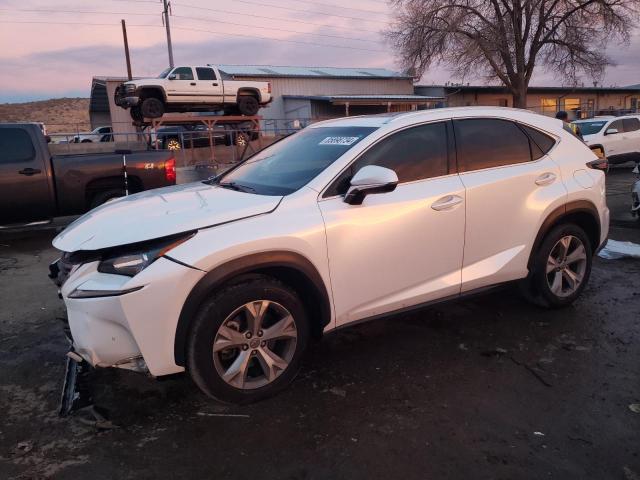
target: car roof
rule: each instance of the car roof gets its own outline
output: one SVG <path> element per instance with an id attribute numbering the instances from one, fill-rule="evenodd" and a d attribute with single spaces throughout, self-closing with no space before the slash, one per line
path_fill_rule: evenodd
<path id="1" fill-rule="evenodd" d="M 386 127 L 393 129 L 408 125 L 431 121 L 472 117 L 494 117 L 520 121 L 544 129 L 555 131 L 562 127 L 562 122 L 552 117 L 542 115 L 528 110 L 505 107 L 471 106 L 467 107 L 461 107 L 439 108 L 407 112 L 345 117 L 328 120 L 312 124 L 309 128 L 348 126 L 375 127 L 381 128 Z"/>

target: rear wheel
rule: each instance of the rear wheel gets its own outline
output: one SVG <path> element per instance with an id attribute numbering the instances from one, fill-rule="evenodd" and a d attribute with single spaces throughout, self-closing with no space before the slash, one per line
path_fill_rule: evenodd
<path id="1" fill-rule="evenodd" d="M 238 108 L 239 112 L 243 115 L 252 116 L 257 114 L 259 110 L 260 106 L 257 98 L 251 95 L 244 95 L 238 97 Z"/>
<path id="2" fill-rule="evenodd" d="M 132 119 L 136 122 L 142 122 L 144 119 L 140 106 L 135 106 L 130 108 L 130 115 Z"/>
<path id="3" fill-rule="evenodd" d="M 301 359 L 308 343 L 309 325 L 305 309 L 296 292 L 276 279 L 266 276 L 256 276 L 247 280 L 225 288 L 203 303 L 195 319 L 188 342 L 187 368 L 194 381 L 205 394 L 224 402 L 241 404 L 250 403 L 274 395 L 289 385 L 299 370 Z"/>
<path id="4" fill-rule="evenodd" d="M 164 141 L 164 148 L 170 150 L 175 150 L 173 151 L 179 150 L 182 148 L 181 143 L 179 138 L 172 137 Z"/>
<path id="5" fill-rule="evenodd" d="M 581 228 L 573 224 L 565 224 L 554 227 L 547 235 L 540 246 L 533 259 L 531 272 L 524 285 L 526 298 L 539 305 L 550 308 L 559 308 L 567 306 L 574 302 L 581 294 L 587 283 L 590 275 L 592 263 L 592 249 L 588 237 Z"/>
<path id="6" fill-rule="evenodd" d="M 143 100 L 141 106 L 141 112 L 144 118 L 157 118 L 161 117 L 164 113 L 164 105 L 162 101 L 154 97 L 150 97 Z"/>

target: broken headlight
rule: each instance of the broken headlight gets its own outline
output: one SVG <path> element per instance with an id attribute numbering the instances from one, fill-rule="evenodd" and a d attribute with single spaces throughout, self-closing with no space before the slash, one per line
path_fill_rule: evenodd
<path id="1" fill-rule="evenodd" d="M 116 250 L 105 256 L 100 263 L 98 267 L 99 272 L 133 277 L 149 266 L 156 260 L 164 255 L 169 251 L 181 244 L 193 236 L 193 232 L 188 234 L 177 237 L 175 236 L 156 241 L 149 242 L 128 248 L 124 247 Z"/>

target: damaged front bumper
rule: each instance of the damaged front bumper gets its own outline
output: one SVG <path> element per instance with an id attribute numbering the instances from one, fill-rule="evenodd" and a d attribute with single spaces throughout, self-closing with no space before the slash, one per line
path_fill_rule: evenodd
<path id="1" fill-rule="evenodd" d="M 99 260 L 77 265 L 66 265 L 63 258 L 50 266 L 50 276 L 60 287 L 60 296 L 65 302 L 73 354 L 95 367 L 112 367 L 147 373 L 158 376 L 181 372 L 185 369 L 175 363 L 174 350 L 175 334 L 180 311 L 188 294 L 205 272 L 200 271 L 161 257 L 134 277 L 97 272 Z"/>

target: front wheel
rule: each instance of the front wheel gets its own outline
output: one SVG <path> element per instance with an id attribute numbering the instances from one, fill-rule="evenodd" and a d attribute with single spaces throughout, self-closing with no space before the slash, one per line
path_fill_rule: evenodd
<path id="1" fill-rule="evenodd" d="M 547 235 L 533 258 L 531 272 L 524 285 L 527 298 L 537 304 L 549 308 L 561 308 L 572 304 L 580 295 L 588 282 L 592 265 L 592 248 L 588 238 L 583 229 L 573 224 L 556 225 Z"/>
<path id="2" fill-rule="evenodd" d="M 193 380 L 204 393 L 223 402 L 241 404 L 251 403 L 273 395 L 284 389 L 292 382 L 300 367 L 300 363 L 308 342 L 310 329 L 307 315 L 302 301 L 294 290 L 274 278 L 260 275 L 224 288 L 203 303 L 195 319 L 189 337 L 187 348 L 187 368 Z"/>
<path id="3" fill-rule="evenodd" d="M 144 117 L 149 118 L 158 118 L 163 116 L 165 110 L 164 105 L 162 101 L 154 97 L 150 97 L 143 100 L 141 106 L 141 112 Z"/>

